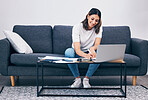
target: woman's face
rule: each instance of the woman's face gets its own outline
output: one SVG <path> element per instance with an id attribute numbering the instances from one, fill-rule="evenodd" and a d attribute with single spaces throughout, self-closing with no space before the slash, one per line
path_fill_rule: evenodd
<path id="1" fill-rule="evenodd" d="M 88 28 L 91 29 L 97 24 L 98 24 L 99 20 L 99 16 L 96 14 L 91 15 L 89 16 L 90 15 L 87 16 L 88 22 Z"/>

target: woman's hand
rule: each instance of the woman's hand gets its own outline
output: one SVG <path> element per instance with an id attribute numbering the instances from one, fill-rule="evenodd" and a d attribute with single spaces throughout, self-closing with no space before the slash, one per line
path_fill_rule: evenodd
<path id="1" fill-rule="evenodd" d="M 84 57 L 88 59 L 93 58 L 91 53 L 88 53 L 87 55 L 86 53 Z"/>
<path id="2" fill-rule="evenodd" d="M 91 47 L 90 50 L 90 52 L 89 52 L 92 56 L 92 58 L 96 58 L 96 53 L 94 47 Z"/>

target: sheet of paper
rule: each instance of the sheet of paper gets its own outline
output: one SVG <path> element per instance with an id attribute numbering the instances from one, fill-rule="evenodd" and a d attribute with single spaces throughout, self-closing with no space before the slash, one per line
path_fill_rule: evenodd
<path id="1" fill-rule="evenodd" d="M 60 60 L 58 61 L 54 61 L 52 62 L 59 63 L 70 63 L 68 61 L 64 61 Z"/>
<path id="2" fill-rule="evenodd" d="M 58 60 L 71 61 L 77 61 L 78 58 L 73 58 L 61 57 L 50 56 L 46 56 L 41 59 L 54 60 Z"/>

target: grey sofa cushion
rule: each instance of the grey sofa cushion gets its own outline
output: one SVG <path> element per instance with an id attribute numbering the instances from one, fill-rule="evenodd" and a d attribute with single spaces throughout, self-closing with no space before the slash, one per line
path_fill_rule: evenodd
<path id="1" fill-rule="evenodd" d="M 38 53 L 38 52 L 43 53 L 52 53 L 52 27 L 50 26 L 32 26 L 20 25 L 16 25 L 15 27 L 14 25 L 13 31 L 17 33 L 30 45 L 33 50 L 33 52 Z"/>
<path id="2" fill-rule="evenodd" d="M 54 26 L 53 31 L 53 53 L 56 54 L 64 54 L 65 50 L 70 47 L 71 47 L 72 41 L 72 26 L 68 26 L 56 25 L 58 26 Z"/>
<path id="3" fill-rule="evenodd" d="M 126 62 L 126 66 L 132 68 L 130 67 L 135 68 L 139 66 L 140 66 L 140 58 L 137 56 L 130 54 L 125 54 L 124 57 L 124 61 Z M 119 65 L 115 64 L 102 64 L 101 67 L 119 67 Z"/>
<path id="4" fill-rule="evenodd" d="M 53 56 L 64 57 L 64 55 L 56 54 L 42 53 L 36 53 L 26 54 L 22 54 L 14 53 L 13 55 L 12 53 L 10 59 L 12 64 L 17 65 L 36 65 L 37 61 L 38 61 L 38 57 Z"/>
<path id="5" fill-rule="evenodd" d="M 39 53 L 27 54 L 22 54 L 14 53 L 16 54 L 12 54 L 11 57 L 11 63 L 18 66 L 21 65 L 25 66 L 26 65 L 31 65 L 35 66 L 36 63 L 38 59 L 38 57 L 43 57 L 49 55 L 53 56 L 57 56 L 64 57 L 64 55 L 56 54 Z M 140 58 L 136 56 L 129 54 L 125 54 L 124 60 L 125 60 L 127 64 L 126 63 L 127 67 L 136 67 L 140 66 Z M 47 64 L 49 68 L 50 67 L 55 67 L 64 68 L 68 68 L 66 64 L 57 64 L 59 65 L 55 64 Z M 113 64 L 109 65 L 111 64 L 102 64 L 101 67 L 119 67 L 119 65 Z M 85 69 L 88 68 L 88 64 L 80 64 L 79 68 Z"/>
<path id="6" fill-rule="evenodd" d="M 101 44 L 126 44 L 126 53 L 131 53 L 130 42 L 131 37 L 130 30 L 128 26 L 108 26 L 110 27 L 105 26 L 104 28 L 103 26 L 103 36 L 101 40 Z"/>

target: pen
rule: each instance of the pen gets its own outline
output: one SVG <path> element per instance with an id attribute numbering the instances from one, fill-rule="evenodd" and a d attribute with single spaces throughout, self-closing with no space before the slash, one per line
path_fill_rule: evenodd
<path id="1" fill-rule="evenodd" d="M 92 54 L 90 50 L 88 48 L 88 52 L 91 54 Z M 90 56 L 90 61 L 92 61 L 92 58 Z"/>
<path id="2" fill-rule="evenodd" d="M 88 52 L 91 54 L 92 54 L 90 50 L 88 48 Z M 92 58 L 89 59 L 92 60 Z M 94 57 L 93 55 L 92 57 Z"/>
<path id="3" fill-rule="evenodd" d="M 88 48 L 88 52 L 91 54 L 92 54 L 90 50 Z"/>

